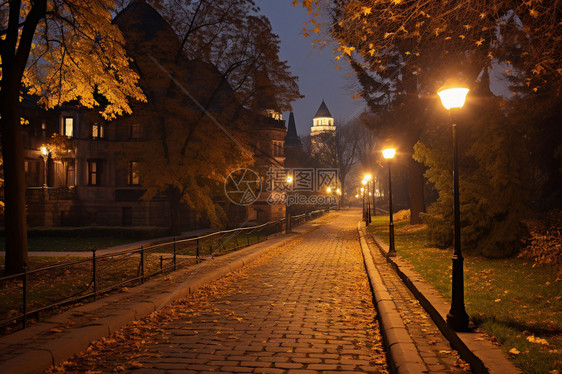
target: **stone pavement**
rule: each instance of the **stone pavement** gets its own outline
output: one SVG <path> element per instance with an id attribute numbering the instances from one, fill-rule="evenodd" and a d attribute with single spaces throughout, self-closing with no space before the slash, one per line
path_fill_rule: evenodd
<path id="1" fill-rule="evenodd" d="M 401 258 L 399 252 L 396 257 L 389 258 L 388 262 L 399 277 L 427 312 L 441 333 L 460 354 L 463 359 L 470 363 L 472 370 L 476 373 L 505 373 L 516 374 L 521 372 L 513 363 L 506 358 L 500 347 L 492 343 L 483 331 L 469 332 L 456 332 L 446 326 L 446 316 L 450 307 L 450 301 L 446 300 L 441 294 L 417 273 L 409 262 Z M 388 246 L 372 235 L 369 235 L 373 257 L 377 257 L 377 253 L 385 257 L 388 252 Z M 410 335 L 416 340 L 417 333 L 413 329 Z M 420 339 L 420 349 L 424 349 L 425 343 Z"/>
<path id="2" fill-rule="evenodd" d="M 134 370 L 134 373 L 170 373 L 235 372 L 304 374 L 310 373 L 353 372 L 386 373 L 388 368 L 359 244 L 357 230 L 358 211 L 345 211 L 330 215 L 319 228 L 297 239 L 273 250 L 248 266 L 202 288 L 197 292 L 164 308 L 147 319 L 130 324 L 109 337 L 94 343 L 87 350 L 50 372 L 117 372 Z"/>
<path id="3" fill-rule="evenodd" d="M 60 314 L 52 316 L 25 329 L 0 338 L 0 374 L 39 373 L 77 353 L 87 348 L 90 343 L 113 333 L 126 324 L 144 317 L 162 308 L 175 300 L 194 292 L 202 286 L 220 278 L 229 273 L 245 266 L 269 251 L 292 241 L 318 227 L 316 220 L 299 226 L 292 235 L 279 235 L 257 244 L 172 273 L 154 278 L 142 285 L 130 288 L 125 288 L 120 292 L 101 298 L 94 302 L 72 308 Z"/>
<path id="4" fill-rule="evenodd" d="M 419 371 L 435 373 L 464 373 L 470 371 L 470 366 L 460 358 L 458 352 L 452 349 L 449 342 L 442 334 L 429 315 L 420 304 L 416 298 L 406 286 L 392 267 L 375 246 L 372 237 L 368 234 L 366 241 L 376 269 L 385 288 L 390 295 L 393 306 L 400 316 L 403 323 L 399 328 L 404 329 L 413 344 L 415 350 Z M 405 342 L 395 338 L 398 344 Z M 364 230 L 362 223 L 359 230 Z M 391 340 L 388 345 L 395 344 Z M 392 340 L 393 336 L 386 339 Z"/>

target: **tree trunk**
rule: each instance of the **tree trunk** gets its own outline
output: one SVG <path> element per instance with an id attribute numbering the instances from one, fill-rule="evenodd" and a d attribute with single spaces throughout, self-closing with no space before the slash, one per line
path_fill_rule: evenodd
<path id="1" fill-rule="evenodd" d="M 181 234 L 181 216 L 180 207 L 181 195 L 179 190 L 173 186 L 168 189 L 168 196 L 170 208 L 170 234 L 175 236 Z"/>
<path id="2" fill-rule="evenodd" d="M 410 157 L 408 162 L 409 176 L 408 180 L 410 213 L 410 224 L 418 224 L 422 223 L 420 213 L 426 212 L 424 193 L 424 186 L 423 169 L 421 165 Z"/>
<path id="3" fill-rule="evenodd" d="M 2 148 L 4 175 L 5 209 L 5 247 L 6 251 L 5 262 L 6 275 L 22 272 L 28 257 L 27 252 L 27 230 L 25 196 L 26 185 L 25 181 L 24 158 L 23 142 L 20 123 L 19 85 L 13 84 L 10 79 L 4 79 L 0 93 L 0 107 L 2 139 Z M 9 72 L 5 71 L 3 75 L 7 76 Z"/>

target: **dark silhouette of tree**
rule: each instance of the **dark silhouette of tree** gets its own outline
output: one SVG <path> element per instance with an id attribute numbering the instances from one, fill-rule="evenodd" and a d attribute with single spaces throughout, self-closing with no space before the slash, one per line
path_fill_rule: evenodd
<path id="1" fill-rule="evenodd" d="M 19 100 L 22 90 L 41 96 L 40 103 L 49 109 L 66 101 L 76 101 L 86 107 L 92 108 L 99 105 L 94 96 L 95 92 L 105 97 L 106 105 L 100 110 L 105 118 L 111 119 L 124 113 L 130 113 L 128 98 L 140 100 L 144 98 L 137 84 L 138 76 L 129 66 L 129 60 L 122 45 L 122 37 L 117 27 L 111 24 L 111 11 L 114 4 L 112 0 L 91 0 L 87 5 L 81 0 L 16 0 L 0 2 L 0 116 L 4 170 L 6 253 L 6 273 L 21 272 L 27 259 L 27 232 L 25 202 L 25 178 Z"/>

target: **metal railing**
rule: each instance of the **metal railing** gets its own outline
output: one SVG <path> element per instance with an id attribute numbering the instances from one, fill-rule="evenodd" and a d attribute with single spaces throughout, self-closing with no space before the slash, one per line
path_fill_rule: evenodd
<path id="1" fill-rule="evenodd" d="M 187 239 L 173 240 L 145 247 L 100 255 L 93 249 L 91 257 L 52 265 L 32 270 L 25 268 L 24 272 L 0 278 L 0 316 L 7 317 L 0 320 L 0 327 L 16 327 L 17 320 L 21 321 L 21 327 L 26 328 L 29 318 L 38 319 L 41 312 L 51 310 L 88 299 L 96 299 L 99 295 L 134 284 L 141 284 L 150 277 L 193 265 L 201 261 L 234 251 L 261 242 L 274 234 L 283 232 L 286 219 L 282 219 L 255 226 L 226 230 Z M 329 209 L 315 211 L 291 217 L 291 226 L 295 227 L 309 220 L 322 216 Z"/>

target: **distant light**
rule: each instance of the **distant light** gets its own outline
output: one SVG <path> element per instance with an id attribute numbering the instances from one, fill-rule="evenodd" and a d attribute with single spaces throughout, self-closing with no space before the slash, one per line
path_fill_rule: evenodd
<path id="1" fill-rule="evenodd" d="M 359 195 L 357 194 L 356 193 L 355 198 L 359 198 Z"/>
<path id="2" fill-rule="evenodd" d="M 396 151 L 394 148 L 387 148 L 389 149 L 384 149 L 382 152 L 384 158 L 387 159 L 393 159 L 395 155 Z"/>
<path id="3" fill-rule="evenodd" d="M 372 179 L 372 175 L 371 174 L 367 174 L 364 176 L 364 180 L 369 181 Z"/>
<path id="4" fill-rule="evenodd" d="M 43 156 L 47 156 L 49 152 L 48 153 L 48 149 L 44 146 L 41 147 L 41 152 Z"/>
<path id="5" fill-rule="evenodd" d="M 286 182 L 288 183 L 292 183 L 293 179 L 291 176 L 289 176 L 286 178 Z"/>
<path id="6" fill-rule="evenodd" d="M 332 191 L 331 187 L 327 187 L 327 192 L 329 193 L 333 192 Z"/>
<path id="7" fill-rule="evenodd" d="M 361 188 L 361 192 L 364 192 L 364 188 Z"/>
<path id="8" fill-rule="evenodd" d="M 363 186 L 364 185 L 368 184 L 367 183 L 367 182 L 364 178 L 362 181 Z"/>
<path id="9" fill-rule="evenodd" d="M 466 88 L 446 88 L 438 91 L 438 95 L 440 96 L 441 100 L 443 106 L 448 110 L 455 108 L 462 108 L 465 102 L 467 94 L 470 90 Z"/>
<path id="10" fill-rule="evenodd" d="M 341 195 L 341 190 L 338 188 L 336 191 L 337 194 Z"/>

